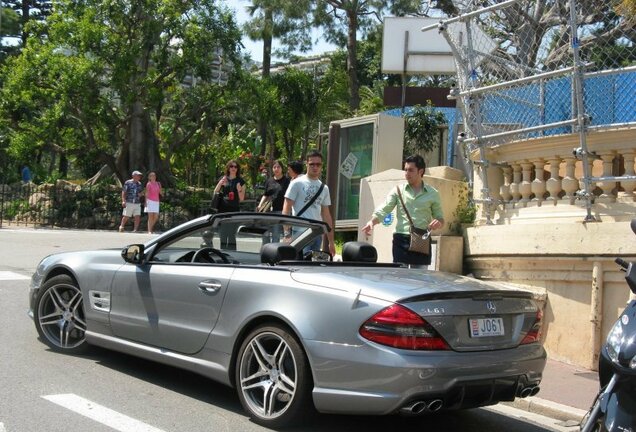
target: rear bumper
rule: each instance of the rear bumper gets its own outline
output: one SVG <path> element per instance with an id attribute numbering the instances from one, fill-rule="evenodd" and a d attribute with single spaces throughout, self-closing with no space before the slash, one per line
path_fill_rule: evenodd
<path id="1" fill-rule="evenodd" d="M 358 346 L 328 345 L 317 342 L 306 342 L 314 376 L 313 398 L 317 410 L 321 412 L 355 414 L 388 414 L 397 412 L 415 402 L 441 400 L 443 409 L 462 409 L 494 404 L 500 401 L 512 401 L 521 387 L 539 385 L 546 360 L 546 352 L 540 344 L 531 344 L 513 349 L 484 352 L 460 353 L 452 351 L 442 352 L 412 352 L 365 344 Z M 330 355 L 321 355 L 326 349 Z"/>

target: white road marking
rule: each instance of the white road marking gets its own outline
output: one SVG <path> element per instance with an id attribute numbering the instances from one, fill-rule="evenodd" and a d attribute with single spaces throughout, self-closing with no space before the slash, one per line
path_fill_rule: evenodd
<path id="1" fill-rule="evenodd" d="M 5 426 L 4 425 L 1 421 L 0 423 L 0 432 L 6 432 Z"/>
<path id="2" fill-rule="evenodd" d="M 121 432 L 164 432 L 164 431 L 100 405 L 88 400 L 74 394 L 58 394 L 56 395 L 46 395 L 41 397 L 56 404 L 107 426 Z"/>
<path id="3" fill-rule="evenodd" d="M 28 277 L 14 272 L 8 271 L 0 271 L 0 280 L 26 280 L 31 279 Z M 1 428 L 0 432 L 2 432 Z"/>

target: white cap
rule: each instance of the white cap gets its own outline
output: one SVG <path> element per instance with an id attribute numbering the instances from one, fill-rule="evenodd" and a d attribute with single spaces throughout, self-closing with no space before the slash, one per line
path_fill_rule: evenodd
<path id="1" fill-rule="evenodd" d="M 136 170 L 132 172 L 132 176 L 138 175 L 142 176 L 140 175 L 143 175 L 140 171 Z"/>

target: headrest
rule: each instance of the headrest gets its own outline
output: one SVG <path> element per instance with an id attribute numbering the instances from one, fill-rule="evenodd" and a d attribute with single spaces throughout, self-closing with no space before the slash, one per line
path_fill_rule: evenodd
<path id="1" fill-rule="evenodd" d="M 372 263 L 377 262 L 377 251 L 375 247 L 365 242 L 353 241 L 344 244 L 342 252 L 342 262 L 367 262 Z"/>
<path id="2" fill-rule="evenodd" d="M 295 260 L 297 257 L 297 253 L 296 249 L 292 246 L 288 244 L 284 243 L 267 243 L 262 246 L 260 251 L 261 261 L 263 263 L 274 265 L 281 261 L 288 260 Z"/>

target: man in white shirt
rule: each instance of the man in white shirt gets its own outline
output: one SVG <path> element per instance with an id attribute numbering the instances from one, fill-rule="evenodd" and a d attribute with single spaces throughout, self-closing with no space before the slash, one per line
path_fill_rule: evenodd
<path id="1" fill-rule="evenodd" d="M 320 175 L 322 171 L 323 159 L 321 153 L 317 151 L 313 151 L 307 155 L 307 174 L 299 177 L 291 182 L 285 194 L 285 199 L 282 213 L 296 215 L 310 219 L 320 220 L 328 224 L 331 229 L 328 231 L 329 251 L 332 256 L 335 255 L 335 250 L 333 222 L 329 208 L 331 204 L 329 190 L 326 184 L 313 203 L 300 215 L 301 210 L 305 207 L 318 192 L 322 183 L 320 180 Z M 320 250 L 321 242 L 322 238 L 318 237 L 315 242 L 309 245 L 306 249 L 313 250 Z M 287 238 L 291 238 L 291 233 L 286 232 Z"/>

